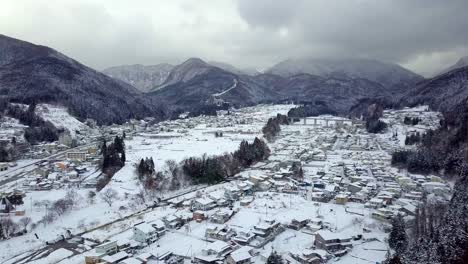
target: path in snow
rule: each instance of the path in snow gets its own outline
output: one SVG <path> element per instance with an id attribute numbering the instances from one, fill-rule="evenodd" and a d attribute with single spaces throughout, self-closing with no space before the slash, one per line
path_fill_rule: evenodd
<path id="1" fill-rule="evenodd" d="M 234 82 L 233 85 L 226 90 L 222 92 L 218 93 L 212 94 L 212 96 L 218 97 L 223 95 L 233 89 L 236 88 L 236 87 L 238 83 L 237 79 L 233 79 Z"/>

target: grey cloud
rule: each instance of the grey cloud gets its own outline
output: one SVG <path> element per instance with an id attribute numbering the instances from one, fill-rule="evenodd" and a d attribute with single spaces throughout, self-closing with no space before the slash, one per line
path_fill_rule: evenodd
<path id="1" fill-rule="evenodd" d="M 133 1 L 116 0 L 4 0 L 0 12 L 0 33 L 50 46 L 86 64 L 99 69 L 115 65 L 136 63 L 153 64 L 162 62 L 177 63 L 187 58 L 196 56 L 207 60 L 224 61 L 242 67 L 267 67 L 284 59 L 296 57 L 358 57 L 373 58 L 402 64 L 417 72 L 430 73 L 447 66 L 455 58 L 463 56 L 468 49 L 468 18 L 465 13 L 468 8 L 468 0 L 441 1 L 437 0 L 286 0 L 179 0 L 164 1 L 144 0 Z"/>

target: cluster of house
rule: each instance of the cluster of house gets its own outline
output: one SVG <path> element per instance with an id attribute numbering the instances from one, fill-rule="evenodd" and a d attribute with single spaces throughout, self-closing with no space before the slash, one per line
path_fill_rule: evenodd
<path id="1" fill-rule="evenodd" d="M 24 178 L 22 188 L 29 190 L 48 190 L 61 188 L 65 186 L 90 187 L 94 188 L 96 186 L 83 186 L 83 180 L 92 172 L 92 168 L 95 168 L 98 159 L 96 149 L 96 147 L 90 147 L 85 151 L 81 151 L 67 152 L 65 155 L 66 160 L 55 161 L 51 160 L 51 161 L 46 160 L 38 164 L 35 169 Z"/>

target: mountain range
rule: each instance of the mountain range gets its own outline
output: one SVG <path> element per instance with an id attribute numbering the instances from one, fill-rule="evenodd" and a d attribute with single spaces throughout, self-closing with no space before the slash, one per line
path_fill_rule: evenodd
<path id="1" fill-rule="evenodd" d="M 396 64 L 364 59 L 308 59 L 286 60 L 275 65 L 263 72 L 240 70 L 231 65 L 218 62 L 209 63 L 197 58 L 191 58 L 178 65 L 162 64 L 149 66 L 137 65 L 118 66 L 106 69 L 102 73 L 88 67 L 50 48 L 0 35 L 0 98 L 15 102 L 42 102 L 59 104 L 67 107 L 71 113 L 81 119 L 92 118 L 102 124 L 121 123 L 131 118 L 154 117 L 158 120 L 162 120 L 179 111 L 194 111 L 203 107 L 227 103 L 236 106 L 241 106 L 272 102 L 297 102 L 317 104 L 324 106 L 332 112 L 345 115 L 353 107 L 363 101 L 379 98 L 386 98 L 406 104 L 428 103 L 434 107 L 444 109 L 455 103 L 463 103 L 468 96 L 466 91 L 467 67 L 457 68 L 434 78 L 426 79 Z"/>
<path id="2" fill-rule="evenodd" d="M 82 119 L 91 118 L 102 124 L 121 123 L 131 118 L 142 118 L 146 116 L 151 116 L 161 119 L 165 118 L 165 112 L 164 107 L 153 99 L 145 96 L 134 87 L 126 83 L 109 77 L 74 60 L 51 48 L 30 43 L 0 35 L 0 99 L 22 103 L 52 103 L 66 106 L 73 115 Z"/>

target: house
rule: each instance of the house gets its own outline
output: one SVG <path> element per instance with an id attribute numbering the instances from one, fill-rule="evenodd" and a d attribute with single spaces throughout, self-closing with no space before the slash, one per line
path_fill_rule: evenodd
<path id="1" fill-rule="evenodd" d="M 222 224 L 223 224 L 226 222 L 233 216 L 234 212 L 235 211 L 229 210 L 219 210 L 212 215 L 211 214 L 210 220 L 215 223 Z"/>
<path id="2" fill-rule="evenodd" d="M 109 264 L 111 264 L 122 263 L 120 262 L 128 258 L 129 256 L 127 253 L 122 251 L 112 255 L 110 255 L 104 256 L 100 259 L 105 262 L 103 263 Z"/>
<path id="3" fill-rule="evenodd" d="M 225 260 L 226 256 L 232 252 L 232 247 L 227 243 L 222 241 L 216 240 L 218 241 L 213 242 L 206 246 L 206 248 L 202 250 L 202 254 L 200 255 L 195 256 L 195 262 L 198 263 L 217 263 L 221 262 Z"/>
<path id="4" fill-rule="evenodd" d="M 252 263 L 253 248 L 252 248 L 248 246 L 243 246 L 237 249 L 227 256 L 226 261 L 227 264 L 248 264 Z"/>
<path id="5" fill-rule="evenodd" d="M 339 194 L 335 196 L 335 203 L 338 204 L 345 205 L 348 201 L 348 196 L 345 194 Z"/>
<path id="6" fill-rule="evenodd" d="M 368 208 L 372 208 L 376 209 L 382 207 L 384 204 L 384 200 L 379 198 L 373 198 L 370 200 L 365 205 L 365 207 Z"/>
<path id="7" fill-rule="evenodd" d="M 205 232 L 205 237 L 209 240 L 218 240 L 227 241 L 237 234 L 236 233 L 236 232 L 227 226 L 225 226 L 221 227 L 207 228 Z"/>
<path id="8" fill-rule="evenodd" d="M 158 238 L 158 234 L 153 226 L 150 225 L 145 222 L 144 222 L 134 225 L 133 231 L 134 235 L 133 236 L 134 240 L 143 244 L 150 244 L 157 240 Z"/>
<path id="9" fill-rule="evenodd" d="M 243 206 L 247 206 L 251 203 L 253 202 L 254 198 L 253 196 L 249 196 L 244 198 L 240 201 L 240 205 Z"/>
<path id="10" fill-rule="evenodd" d="M 306 226 L 306 230 L 307 229 L 312 232 L 315 232 L 323 228 L 323 223 L 322 219 L 318 218 L 312 218 Z"/>
<path id="11" fill-rule="evenodd" d="M 195 200 L 194 200 L 192 204 L 192 210 L 198 210 L 207 211 L 212 209 L 217 206 L 216 205 L 215 201 L 211 200 L 213 199 L 205 198 L 199 198 Z"/>
<path id="12" fill-rule="evenodd" d="M 319 249 L 323 249 L 329 251 L 333 251 L 331 252 L 342 250 L 348 247 L 352 247 L 351 241 L 352 237 L 345 234 L 335 233 L 332 232 L 327 230 L 321 230 L 316 232 L 315 237 L 314 245 Z"/>
<path id="13" fill-rule="evenodd" d="M 144 262 L 139 259 L 132 257 L 130 258 L 125 259 L 122 261 L 118 263 L 122 264 L 143 264 Z"/>
<path id="14" fill-rule="evenodd" d="M 254 230 L 252 232 L 257 235 L 261 237 L 265 238 L 277 231 L 280 226 L 280 223 L 275 221 L 276 220 L 265 220 L 265 221 L 261 223 L 254 226 Z"/>
<path id="15" fill-rule="evenodd" d="M 163 220 L 164 223 L 167 228 L 175 229 L 183 225 L 182 220 L 178 217 L 174 215 L 171 215 L 164 217 Z"/>
<path id="16" fill-rule="evenodd" d="M 166 231 L 166 229 L 165 225 L 163 221 L 158 219 L 159 220 L 153 221 L 151 225 L 156 231 L 158 237 L 160 237 L 164 235 Z"/>
<path id="17" fill-rule="evenodd" d="M 290 252 L 291 257 L 295 260 L 302 264 L 321 264 L 326 262 L 330 255 L 324 250 L 318 249 L 313 250 L 309 249 L 305 249 L 305 250 L 297 252 Z"/>
<path id="18" fill-rule="evenodd" d="M 238 231 L 236 236 L 232 237 L 232 240 L 238 244 L 241 245 L 247 245 L 255 238 L 255 234 L 245 231 Z"/>
<path id="19" fill-rule="evenodd" d="M 109 241 L 111 242 L 106 242 L 101 244 L 97 246 L 91 251 L 85 254 L 85 263 L 87 264 L 91 264 L 102 263 L 101 258 L 108 255 L 112 255 L 117 253 L 118 252 L 118 248 L 117 241 Z"/>
<path id="20" fill-rule="evenodd" d="M 240 195 L 240 191 L 238 187 L 229 185 L 231 186 L 224 187 L 224 195 L 225 199 L 233 201 L 238 200 Z"/>
<path id="21" fill-rule="evenodd" d="M 196 222 L 201 222 L 201 221 L 205 220 L 206 217 L 204 212 L 199 210 L 198 210 L 194 212 L 193 213 L 193 220 L 198 221 Z"/>
<path id="22" fill-rule="evenodd" d="M 301 217 L 297 217 L 292 220 L 288 227 L 295 230 L 299 230 L 306 226 L 309 222 L 310 220 L 307 218 L 303 216 L 299 216 Z"/>

